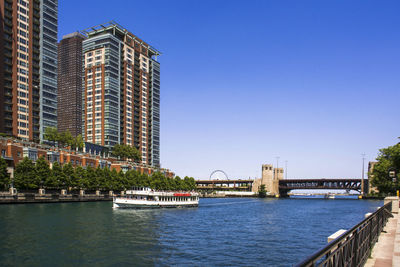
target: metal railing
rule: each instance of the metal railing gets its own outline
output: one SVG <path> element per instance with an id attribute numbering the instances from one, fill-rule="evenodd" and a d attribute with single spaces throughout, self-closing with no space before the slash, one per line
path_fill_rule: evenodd
<path id="1" fill-rule="evenodd" d="M 389 218 L 394 216 L 391 214 L 392 206 L 392 202 L 389 202 L 355 226 L 312 255 L 295 266 L 321 266 L 325 267 L 348 266 L 363 266 L 370 255 L 372 249 Z"/>

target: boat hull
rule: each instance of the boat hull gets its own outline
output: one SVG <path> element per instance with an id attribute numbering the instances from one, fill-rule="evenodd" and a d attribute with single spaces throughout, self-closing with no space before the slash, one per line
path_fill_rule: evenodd
<path id="1" fill-rule="evenodd" d="M 115 209 L 121 208 L 125 209 L 129 208 L 134 209 L 145 209 L 164 208 L 177 208 L 194 207 L 198 207 L 198 201 L 175 202 L 151 201 L 147 201 L 125 200 L 119 200 L 117 199 L 113 201 L 113 208 L 117 208 Z"/>

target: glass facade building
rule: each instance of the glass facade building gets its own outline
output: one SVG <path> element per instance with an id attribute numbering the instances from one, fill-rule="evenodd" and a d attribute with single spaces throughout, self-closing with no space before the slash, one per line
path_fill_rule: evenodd
<path id="1" fill-rule="evenodd" d="M 57 126 L 57 34 L 58 0 L 0 0 L 0 52 L 0 98 L 0 132 L 26 140 L 38 142 L 43 138 L 44 128 L 48 126 Z"/>
<path id="2" fill-rule="evenodd" d="M 57 45 L 58 41 L 57 37 L 58 29 L 58 0 L 41 0 L 41 10 L 40 23 L 41 27 L 40 36 L 40 53 L 41 57 L 40 64 L 40 132 L 41 140 L 43 140 L 44 131 L 46 127 L 57 127 Z"/>
<path id="3" fill-rule="evenodd" d="M 83 136 L 85 141 L 108 147 L 112 147 L 118 143 L 136 147 L 141 153 L 143 163 L 154 166 L 160 167 L 160 65 L 157 59 L 159 52 L 137 37 L 116 23 L 113 22 L 96 26 L 82 32 L 87 36 L 83 43 L 83 73 L 84 78 L 83 85 L 84 90 L 82 110 Z"/>

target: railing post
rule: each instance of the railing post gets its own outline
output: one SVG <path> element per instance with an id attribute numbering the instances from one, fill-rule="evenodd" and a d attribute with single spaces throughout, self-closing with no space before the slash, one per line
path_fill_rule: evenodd
<path id="1" fill-rule="evenodd" d="M 353 259 L 351 265 L 352 266 L 357 266 L 358 258 L 357 260 L 358 256 L 358 244 L 359 234 L 357 230 L 354 232 L 353 245 Z"/>
<path id="2" fill-rule="evenodd" d="M 369 242 L 370 250 L 372 249 L 373 245 L 373 225 L 374 217 L 371 217 L 370 220 L 370 225 L 369 223 L 370 227 L 369 225 L 370 229 L 370 237 Z"/>

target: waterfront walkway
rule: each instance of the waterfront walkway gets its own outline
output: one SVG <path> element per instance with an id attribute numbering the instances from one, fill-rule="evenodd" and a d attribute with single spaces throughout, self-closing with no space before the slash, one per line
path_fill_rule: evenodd
<path id="1" fill-rule="evenodd" d="M 383 232 L 380 234 L 378 242 L 375 245 L 372 251 L 371 258 L 368 259 L 364 267 L 381 267 L 400 266 L 400 213 L 393 213 L 394 217 L 389 219 L 385 227 Z"/>

